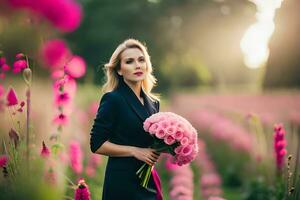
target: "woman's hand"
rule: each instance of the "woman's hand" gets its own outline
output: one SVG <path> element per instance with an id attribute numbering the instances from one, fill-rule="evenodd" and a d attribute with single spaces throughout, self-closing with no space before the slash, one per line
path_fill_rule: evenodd
<path id="1" fill-rule="evenodd" d="M 154 165 L 157 161 L 160 155 L 161 154 L 157 153 L 154 149 L 149 148 L 145 148 L 133 147 L 132 150 L 132 155 L 137 159 L 143 161 L 149 165 Z"/>

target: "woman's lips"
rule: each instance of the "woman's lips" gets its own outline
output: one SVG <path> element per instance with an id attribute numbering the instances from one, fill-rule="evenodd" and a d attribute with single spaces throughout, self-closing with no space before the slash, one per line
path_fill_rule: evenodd
<path id="1" fill-rule="evenodd" d="M 143 75 L 143 72 L 138 72 L 134 73 L 135 75 L 139 76 Z"/>

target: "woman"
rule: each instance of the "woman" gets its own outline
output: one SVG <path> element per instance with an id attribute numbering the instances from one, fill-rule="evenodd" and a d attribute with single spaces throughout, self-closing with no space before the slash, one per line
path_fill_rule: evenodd
<path id="1" fill-rule="evenodd" d="M 111 57 L 109 63 L 105 64 L 107 82 L 103 86 L 103 94 L 93 126 L 91 130 L 90 146 L 93 153 L 109 156 L 106 168 L 102 198 L 102 200 L 147 200 L 162 199 L 159 178 L 154 168 L 147 188 L 142 187 L 138 178 L 135 172 L 145 163 L 153 166 L 158 159 L 159 155 L 153 149 L 149 148 L 153 142 L 153 138 L 143 130 L 143 123 L 146 118 L 159 111 L 159 98 L 150 92 L 156 82 L 155 78 L 152 74 L 152 67 L 149 55 L 145 46 L 138 41 L 133 39 L 128 39 L 118 46 Z"/>

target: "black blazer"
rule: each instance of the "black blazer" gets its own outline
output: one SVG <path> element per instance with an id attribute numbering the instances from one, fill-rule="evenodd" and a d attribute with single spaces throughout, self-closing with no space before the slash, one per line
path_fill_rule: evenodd
<path id="1" fill-rule="evenodd" d="M 122 77 L 119 77 L 119 82 L 118 86 L 114 91 L 106 93 L 102 97 L 90 135 L 90 147 L 92 152 L 94 152 L 107 140 L 116 144 L 143 147 L 148 147 L 152 145 L 154 141 L 152 136 L 145 132 L 143 128 L 143 123 L 146 118 L 159 111 L 159 101 L 152 101 L 141 89 L 141 95 L 144 100 L 144 106 L 139 100 L 133 91 L 124 81 Z M 109 200 L 120 199 L 141 199 L 155 199 L 155 194 L 141 187 L 135 173 L 144 163 L 141 161 L 133 157 L 109 157 L 106 168 L 102 200 L 109 199 Z M 153 179 L 150 179 L 148 186 L 155 190 Z"/>

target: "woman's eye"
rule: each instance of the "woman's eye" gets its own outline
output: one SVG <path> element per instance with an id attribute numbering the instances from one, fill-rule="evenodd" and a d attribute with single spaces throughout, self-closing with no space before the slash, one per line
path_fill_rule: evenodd
<path id="1" fill-rule="evenodd" d="M 130 60 L 126 61 L 126 64 L 131 64 L 132 62 L 133 61 Z"/>
<path id="2" fill-rule="evenodd" d="M 145 61 L 145 59 L 140 59 L 139 62 L 144 63 Z"/>

